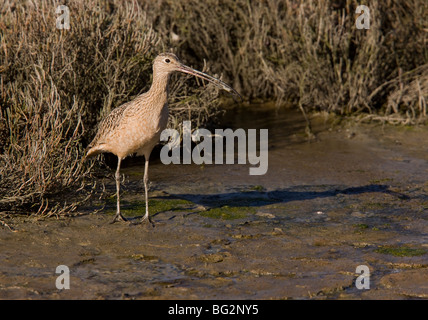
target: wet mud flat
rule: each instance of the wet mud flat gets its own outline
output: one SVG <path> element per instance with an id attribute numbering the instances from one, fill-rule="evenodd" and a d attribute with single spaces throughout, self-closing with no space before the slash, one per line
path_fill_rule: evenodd
<path id="1" fill-rule="evenodd" d="M 79 217 L 37 220 L 19 216 L 10 221 L 16 232 L 0 228 L 0 299 L 428 299 L 428 129 L 423 127 L 398 127 L 376 124 L 335 124 L 319 115 L 313 119 L 313 127 L 318 140 L 307 142 L 304 133 L 305 122 L 298 113 L 269 110 L 239 110 L 229 119 L 235 128 L 269 128 L 269 169 L 264 176 L 249 176 L 249 165 L 164 165 L 159 161 L 152 161 L 150 168 L 150 208 L 156 227 L 123 223 L 109 224 L 115 211 L 114 183 L 111 179 L 105 183 L 112 196 L 83 209 Z M 144 215 L 143 165 L 134 162 L 122 171 L 126 177 L 123 186 L 122 211 L 133 223 Z M 70 290 L 60 290 L 55 287 L 57 265 L 67 265 L 70 271 Z M 362 265 L 370 269 L 370 289 L 358 289 L 356 268 Z M 88 213 L 103 207 L 98 213 Z"/>

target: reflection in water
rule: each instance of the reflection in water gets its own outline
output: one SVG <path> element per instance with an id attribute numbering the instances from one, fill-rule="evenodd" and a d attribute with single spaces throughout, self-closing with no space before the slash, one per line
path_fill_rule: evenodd
<path id="1" fill-rule="evenodd" d="M 299 111 L 282 108 L 277 108 L 272 105 L 254 105 L 250 107 L 236 107 L 227 110 L 224 116 L 220 121 L 222 127 L 236 129 L 236 128 L 253 129 L 269 129 L 269 140 L 270 146 L 280 147 L 290 143 L 289 137 L 298 135 L 302 138 L 306 126 L 306 122 L 303 116 Z M 301 139 L 303 142 L 305 139 Z"/>

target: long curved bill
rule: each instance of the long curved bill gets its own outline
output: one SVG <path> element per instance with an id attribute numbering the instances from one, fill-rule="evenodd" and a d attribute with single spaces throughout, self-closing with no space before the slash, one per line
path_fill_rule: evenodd
<path id="1" fill-rule="evenodd" d="M 211 82 L 216 85 L 220 88 L 232 94 L 234 94 L 238 96 L 241 100 L 242 101 L 243 100 L 241 96 L 238 92 L 228 85 L 222 81 L 216 78 L 202 72 L 189 67 L 185 65 L 181 64 L 178 68 L 178 71 L 180 71 L 184 73 L 190 74 L 203 79 Z"/>

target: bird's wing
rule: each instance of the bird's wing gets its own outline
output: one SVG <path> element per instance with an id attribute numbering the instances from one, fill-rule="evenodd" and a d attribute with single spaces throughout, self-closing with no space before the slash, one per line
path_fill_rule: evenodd
<path id="1" fill-rule="evenodd" d="M 131 105 L 131 101 L 120 106 L 114 109 L 104 118 L 99 123 L 97 132 L 93 140 L 88 146 L 89 149 L 95 146 L 103 143 L 103 141 L 107 135 L 115 130 L 119 126 L 124 115 L 126 109 Z"/>

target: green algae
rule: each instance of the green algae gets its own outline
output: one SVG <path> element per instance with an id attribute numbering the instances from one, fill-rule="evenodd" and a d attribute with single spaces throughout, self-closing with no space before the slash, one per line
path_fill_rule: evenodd
<path id="1" fill-rule="evenodd" d="M 229 220 L 241 219 L 246 217 L 250 214 L 256 213 L 256 209 L 252 207 L 244 206 L 230 206 L 226 205 L 221 207 L 212 208 L 206 211 L 200 213 L 201 216 L 212 218 L 214 219 Z"/>
<path id="2" fill-rule="evenodd" d="M 375 252 L 383 254 L 387 254 L 392 255 L 398 257 L 406 257 L 419 256 L 423 255 L 427 253 L 427 250 L 420 248 L 413 248 L 406 246 L 383 246 L 375 250 Z"/>

